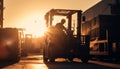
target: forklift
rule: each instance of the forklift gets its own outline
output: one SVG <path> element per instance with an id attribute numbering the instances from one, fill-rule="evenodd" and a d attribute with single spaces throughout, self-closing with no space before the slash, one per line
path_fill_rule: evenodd
<path id="1" fill-rule="evenodd" d="M 45 33 L 45 45 L 43 49 L 43 58 L 44 62 L 55 62 L 55 59 L 58 58 L 64 58 L 71 62 L 72 62 L 74 58 L 80 58 L 83 63 L 87 63 L 90 57 L 89 54 L 89 46 L 90 40 L 89 35 L 81 35 L 81 18 L 82 12 L 81 10 L 77 10 L 63 9 L 52 9 L 46 13 L 45 18 L 46 22 L 46 26 L 48 29 Z M 67 21 L 66 26 L 67 31 L 57 29 L 54 24 L 54 20 L 53 22 L 55 16 L 59 16 L 58 20 L 59 19 L 61 18 L 59 17 L 65 17 Z M 72 20 L 74 13 L 76 16 L 76 23 L 72 22 Z"/>

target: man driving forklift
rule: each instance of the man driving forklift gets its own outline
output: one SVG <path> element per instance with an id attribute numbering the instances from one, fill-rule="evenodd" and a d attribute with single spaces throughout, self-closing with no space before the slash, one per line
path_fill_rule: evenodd
<path id="1" fill-rule="evenodd" d="M 61 22 L 58 23 L 54 26 L 56 27 L 60 30 L 64 30 L 67 31 L 67 30 L 64 26 L 65 21 L 66 23 L 65 19 L 62 19 Z"/>

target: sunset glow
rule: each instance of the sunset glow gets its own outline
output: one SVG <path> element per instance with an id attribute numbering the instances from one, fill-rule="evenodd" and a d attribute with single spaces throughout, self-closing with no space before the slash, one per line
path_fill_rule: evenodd
<path id="1" fill-rule="evenodd" d="M 33 37 L 40 37 L 44 36 L 44 32 L 46 31 L 46 27 L 42 27 L 34 26 L 36 27 L 32 26 L 34 27 L 26 27 L 25 34 L 32 34 Z"/>
<path id="2" fill-rule="evenodd" d="M 5 0 L 4 3 L 4 8 L 5 6 L 4 13 L 4 27 L 11 27 L 24 28 L 26 29 L 25 33 L 32 34 L 34 36 L 43 36 L 45 29 L 46 31 L 44 16 L 46 12 L 53 8 L 60 9 L 74 9 L 79 10 L 77 9 L 84 11 L 88 8 L 92 6 L 102 0 L 90 0 L 92 1 L 86 0 L 75 0 L 77 1 L 71 0 L 49 0 L 51 1 L 47 0 L 15 0 L 9 1 L 11 0 Z M 64 1 L 64 6 L 63 4 Z"/>
<path id="3" fill-rule="evenodd" d="M 33 18 L 27 17 L 29 18 L 25 19 L 25 22 L 15 26 L 17 27 L 24 28 L 25 29 L 24 33 L 27 34 L 32 34 L 33 37 L 39 37 L 44 36 L 44 32 L 46 31 L 46 27 L 45 22 L 43 17 L 39 17 L 35 16 L 37 17 L 33 16 Z"/>

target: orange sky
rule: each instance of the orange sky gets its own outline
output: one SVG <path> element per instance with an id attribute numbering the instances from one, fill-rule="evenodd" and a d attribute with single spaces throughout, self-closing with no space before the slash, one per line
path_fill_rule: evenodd
<path id="1" fill-rule="evenodd" d="M 65 8 L 70 9 L 82 9 L 83 11 L 95 4 L 101 0 L 4 0 L 4 8 L 5 6 L 4 15 L 4 27 L 9 26 L 16 26 L 26 22 L 30 22 L 33 21 L 31 22 L 37 21 L 35 20 L 42 21 L 43 19 L 43 17 L 46 12 L 52 8 L 63 8 L 67 9 Z"/>
<path id="2" fill-rule="evenodd" d="M 83 10 L 83 11 L 87 9 L 95 4 L 101 0 L 4 0 L 4 8 L 5 6 L 4 13 L 4 27 L 24 27 L 29 26 L 28 28 L 32 26 L 35 26 L 42 27 L 44 23 L 43 20 L 44 22 L 44 16 L 47 11 L 53 8 L 60 9 L 79 9 Z M 36 25 L 32 25 L 34 24 L 36 23 Z"/>

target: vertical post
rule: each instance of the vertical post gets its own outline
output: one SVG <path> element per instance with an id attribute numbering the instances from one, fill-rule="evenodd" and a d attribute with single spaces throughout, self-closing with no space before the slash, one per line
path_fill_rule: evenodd
<path id="1" fill-rule="evenodd" d="M 46 23 L 46 27 L 48 27 L 49 15 L 49 14 L 48 12 L 45 16 Z"/>
<path id="2" fill-rule="evenodd" d="M 81 32 L 81 14 L 82 16 L 81 12 L 83 11 L 79 10 L 77 16 L 77 39 L 80 40 Z"/>
<path id="3" fill-rule="evenodd" d="M 86 49 L 86 53 L 88 56 L 89 58 L 90 50 L 90 37 L 91 36 L 88 35 L 84 36 L 85 40 Z"/>
<path id="4" fill-rule="evenodd" d="M 3 0 L 0 0 L 0 28 L 3 28 Z"/>
<path id="5" fill-rule="evenodd" d="M 70 32 L 71 28 L 71 21 L 72 19 L 70 14 L 68 17 L 67 15 L 68 21 L 68 29 Z"/>
<path id="6" fill-rule="evenodd" d="M 50 16 L 50 27 L 52 25 L 53 15 L 51 11 Z"/>
<path id="7" fill-rule="evenodd" d="M 112 45 L 113 40 L 111 39 L 112 35 L 111 36 L 112 32 L 111 34 L 111 29 L 108 29 L 108 52 L 110 57 L 112 57 L 113 52 Z"/>

